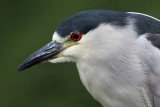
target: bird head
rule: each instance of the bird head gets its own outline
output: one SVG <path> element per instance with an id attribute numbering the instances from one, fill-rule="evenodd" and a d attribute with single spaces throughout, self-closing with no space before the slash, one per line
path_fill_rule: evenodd
<path id="1" fill-rule="evenodd" d="M 53 35 L 52 41 L 31 55 L 21 64 L 17 70 L 17 71 L 21 71 L 28 68 L 33 66 L 34 65 L 44 62 L 51 62 L 53 63 L 70 61 L 75 62 L 82 60 L 95 55 L 91 55 L 97 53 L 99 54 L 100 57 L 103 53 L 107 53 L 100 50 L 104 50 L 104 51 L 108 50 L 103 48 L 112 48 L 111 43 L 113 46 L 113 37 L 115 42 L 119 37 L 116 35 L 120 34 L 119 31 L 123 32 L 121 33 L 126 33 L 125 30 L 119 29 L 127 25 L 127 14 L 128 13 L 103 10 L 90 10 L 88 11 L 81 12 L 70 17 L 65 20 L 58 26 Z M 111 35 L 113 36 L 108 36 Z"/>

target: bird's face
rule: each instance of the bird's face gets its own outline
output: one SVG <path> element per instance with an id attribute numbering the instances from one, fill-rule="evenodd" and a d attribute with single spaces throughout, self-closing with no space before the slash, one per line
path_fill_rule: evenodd
<path id="1" fill-rule="evenodd" d="M 89 55 L 89 50 L 88 50 L 90 45 L 89 41 L 91 41 L 90 35 L 86 34 L 83 34 L 77 31 L 72 31 L 74 32 L 70 32 L 70 34 L 64 37 L 60 36 L 56 31 L 53 35 L 52 41 L 43 47 L 41 48 L 31 55 L 22 63 L 18 69 L 18 71 L 22 71 L 20 70 L 26 69 L 33 66 L 34 65 L 44 62 L 50 62 L 54 63 L 70 61 L 75 62 L 83 59 Z"/>
<path id="2" fill-rule="evenodd" d="M 88 42 L 86 40 L 90 37 L 86 37 L 87 34 L 82 34 L 81 32 L 77 31 L 72 31 L 74 32 L 70 32 L 70 34 L 65 37 L 66 38 L 60 36 L 56 31 L 54 34 L 52 40 L 52 42 L 55 41 L 58 43 L 59 43 L 63 46 L 62 47 L 61 46 L 62 50 L 58 55 L 57 53 L 57 57 L 49 60 L 49 62 L 55 63 L 59 62 L 63 62 L 70 61 L 75 62 L 86 57 L 89 53 L 87 53 L 87 48 Z"/>
<path id="3" fill-rule="evenodd" d="M 107 45 L 109 47 L 109 41 L 107 40 L 111 40 L 112 43 L 112 39 L 110 39 L 108 35 L 111 34 L 113 39 L 115 34 L 116 36 L 117 34 L 118 29 L 114 26 L 110 26 L 110 24 L 106 24 L 108 21 L 113 25 L 123 26 L 126 25 L 125 20 L 124 22 L 126 14 L 122 13 L 120 14 L 121 20 L 119 20 L 119 14 L 113 12 L 112 14 L 105 14 L 109 12 L 104 10 L 105 11 L 85 11 L 72 16 L 63 21 L 58 27 L 55 32 L 54 32 L 52 41 L 34 53 L 25 60 L 19 67 L 17 71 L 20 71 L 28 68 L 34 65 L 44 62 L 50 62 L 54 63 L 61 62 L 69 61 L 76 62 L 87 58 L 90 56 L 95 56 L 90 54 L 98 53 L 100 57 L 102 53 L 103 52 L 98 50 L 103 50 L 105 51 L 104 47 Z"/>

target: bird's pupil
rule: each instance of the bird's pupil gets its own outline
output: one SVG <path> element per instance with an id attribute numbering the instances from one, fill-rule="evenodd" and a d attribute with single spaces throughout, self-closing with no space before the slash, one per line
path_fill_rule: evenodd
<path id="1" fill-rule="evenodd" d="M 78 34 L 74 34 L 73 37 L 74 39 L 78 39 L 79 37 L 79 35 Z"/>

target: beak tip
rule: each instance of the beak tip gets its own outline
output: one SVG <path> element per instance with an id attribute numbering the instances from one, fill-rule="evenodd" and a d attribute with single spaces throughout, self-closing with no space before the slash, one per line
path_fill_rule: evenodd
<path id="1" fill-rule="evenodd" d="M 24 61 L 23 63 L 19 65 L 16 71 L 17 72 L 19 72 L 28 68 L 30 67 L 26 67 Z"/>
<path id="2" fill-rule="evenodd" d="M 16 71 L 17 72 L 19 72 L 23 70 L 24 69 L 20 66 L 19 66 Z"/>
<path id="3" fill-rule="evenodd" d="M 20 72 L 20 70 L 16 70 L 16 72 Z"/>

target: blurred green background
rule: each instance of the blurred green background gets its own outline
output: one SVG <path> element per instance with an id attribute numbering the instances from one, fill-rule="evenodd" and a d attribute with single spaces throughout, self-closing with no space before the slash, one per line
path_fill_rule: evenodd
<path id="1" fill-rule="evenodd" d="M 155 17 L 160 18 L 160 1 L 142 0 L 82 0 L 0 0 L 0 52 L 1 61 L 0 62 L 0 107 L 101 107 L 101 105 L 92 98 L 86 90 L 80 81 L 76 66 L 75 64 L 71 63 L 54 64 L 48 63 L 40 64 L 39 66 L 35 66 L 31 68 L 19 73 L 15 72 L 20 63 L 27 57 L 35 51 L 44 45 L 51 41 L 52 35 L 57 26 L 66 18 L 76 13 L 84 10 L 93 9 L 105 9 L 121 11 L 128 11 L 145 13 L 151 15 Z"/>

